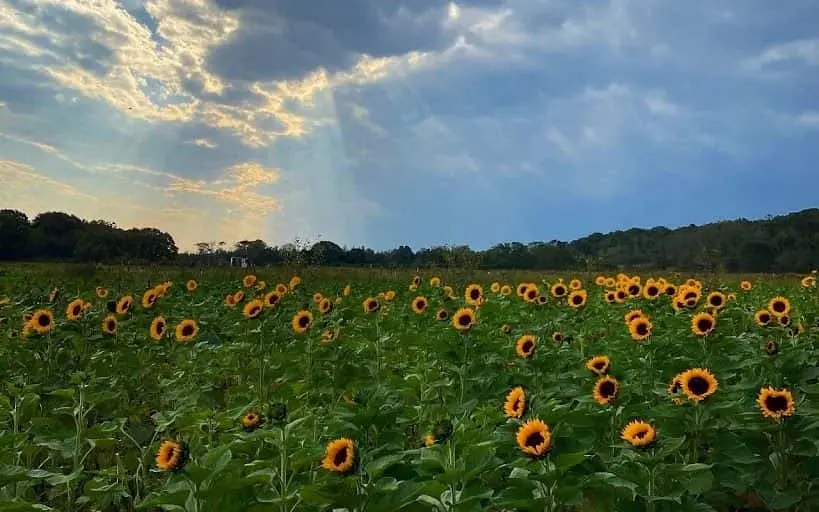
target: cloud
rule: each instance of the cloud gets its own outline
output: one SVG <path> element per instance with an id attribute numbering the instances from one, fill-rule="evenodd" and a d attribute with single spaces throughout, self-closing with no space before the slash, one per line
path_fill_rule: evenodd
<path id="1" fill-rule="evenodd" d="M 767 70 L 772 67 L 789 63 L 799 63 L 806 66 L 819 66 L 819 39 L 803 39 L 774 45 L 767 48 L 759 54 L 744 61 L 742 66 L 746 71 L 759 72 Z"/>
<path id="2" fill-rule="evenodd" d="M 208 139 L 204 138 L 200 138 L 189 141 L 189 143 L 197 146 L 209 149 L 215 149 L 218 145 Z"/>
<path id="3" fill-rule="evenodd" d="M 810 112 L 805 112 L 797 116 L 796 120 L 799 125 L 812 128 L 819 127 L 819 112 L 813 111 L 808 111 Z"/>

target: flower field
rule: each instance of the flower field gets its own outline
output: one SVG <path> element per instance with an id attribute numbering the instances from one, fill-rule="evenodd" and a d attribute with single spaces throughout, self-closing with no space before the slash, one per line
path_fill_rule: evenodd
<path id="1" fill-rule="evenodd" d="M 814 273 L 802 276 L 570 275 L 374 271 L 257 269 L 253 274 L 220 270 L 112 269 L 72 274 L 32 266 L 0 268 L 0 511 L 119 511 L 132 510 L 237 511 L 444 511 L 819 510 L 819 322 L 819 294 Z"/>

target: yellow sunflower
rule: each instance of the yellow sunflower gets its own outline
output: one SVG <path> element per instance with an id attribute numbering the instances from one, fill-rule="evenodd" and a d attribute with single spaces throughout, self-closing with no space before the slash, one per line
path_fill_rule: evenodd
<path id="1" fill-rule="evenodd" d="M 155 289 L 150 289 L 145 291 L 142 297 L 141 302 L 142 307 L 147 309 L 153 307 L 158 297 L 158 295 Z"/>
<path id="2" fill-rule="evenodd" d="M 356 453 L 355 444 L 351 439 L 345 438 L 339 438 L 328 443 L 326 447 L 325 455 L 322 461 L 322 467 L 332 472 L 345 473 L 352 469 L 355 461 Z"/>
<path id="3" fill-rule="evenodd" d="M 586 362 L 586 367 L 591 371 L 597 375 L 600 376 L 606 375 L 610 369 L 610 360 L 608 356 L 603 355 L 593 357 Z"/>
<path id="4" fill-rule="evenodd" d="M 255 300 L 248 301 L 245 305 L 242 312 L 243 316 L 249 319 L 254 319 L 259 317 L 263 311 L 264 305 L 262 301 L 258 299 L 253 299 Z"/>
<path id="5" fill-rule="evenodd" d="M 422 296 L 418 296 L 413 299 L 411 304 L 411 308 L 415 313 L 420 314 L 424 312 L 428 306 L 428 302 L 426 298 Z"/>
<path id="6" fill-rule="evenodd" d="M 810 275 L 802 278 L 800 282 L 802 287 L 806 288 L 815 287 L 816 285 L 816 279 L 814 276 Z"/>
<path id="7" fill-rule="evenodd" d="M 627 292 L 623 289 L 619 289 L 615 291 L 615 295 L 614 299 L 616 303 L 621 303 L 625 302 L 628 297 L 628 296 Z"/>
<path id="8" fill-rule="evenodd" d="M 470 308 L 459 308 L 452 317 L 452 325 L 460 331 L 465 331 L 470 329 L 476 322 L 476 316 L 474 310 Z"/>
<path id="9" fill-rule="evenodd" d="M 322 332 L 321 336 L 321 340 L 323 344 L 327 344 L 332 342 L 338 339 L 340 332 L 340 328 L 336 327 L 338 328 L 332 329 L 328 329 Z"/>
<path id="10" fill-rule="evenodd" d="M 198 284 L 196 280 L 192 279 L 191 279 L 186 282 L 186 289 L 190 292 L 196 291 L 198 287 Z"/>
<path id="11" fill-rule="evenodd" d="M 710 333 L 715 329 L 716 323 L 716 319 L 711 313 L 705 312 L 700 312 L 693 316 L 690 325 L 691 332 L 698 336 L 704 336 Z"/>
<path id="12" fill-rule="evenodd" d="M 595 279 L 595 284 L 598 286 L 604 286 L 606 282 L 606 277 L 602 275 L 598 275 Z"/>
<path id="13" fill-rule="evenodd" d="M 528 286 L 524 295 L 524 300 L 531 303 L 537 301 L 540 295 L 540 292 L 537 286 L 531 283 L 530 286 Z"/>
<path id="14" fill-rule="evenodd" d="M 709 294 L 706 298 L 706 302 L 709 306 L 713 308 L 720 309 L 724 307 L 726 302 L 726 297 L 722 292 L 714 291 Z"/>
<path id="15" fill-rule="evenodd" d="M 499 293 L 501 288 L 501 287 L 500 283 L 496 282 L 492 282 L 490 286 L 490 291 L 493 293 Z"/>
<path id="16" fill-rule="evenodd" d="M 510 391 L 505 398 L 503 410 L 506 416 L 512 418 L 521 418 L 525 412 L 527 405 L 527 399 L 526 394 L 523 388 L 519 386 L 517 386 Z"/>
<path id="17" fill-rule="evenodd" d="M 158 341 L 162 340 L 166 333 L 167 329 L 167 323 L 163 316 L 157 316 L 152 320 L 149 331 L 150 335 L 153 340 Z"/>
<path id="18" fill-rule="evenodd" d="M 250 274 L 243 277 L 242 283 L 244 287 L 249 288 L 253 286 L 257 281 L 257 277 L 254 275 Z"/>
<path id="19" fill-rule="evenodd" d="M 115 334 L 117 330 L 117 325 L 118 325 L 116 317 L 113 315 L 108 315 L 103 320 L 101 328 L 103 333 L 111 335 Z"/>
<path id="20" fill-rule="evenodd" d="M 790 312 L 791 306 L 790 301 L 786 298 L 781 296 L 777 296 L 770 300 L 767 308 L 773 315 L 778 317 L 786 315 Z"/>
<path id="21" fill-rule="evenodd" d="M 440 277 L 435 276 L 435 277 L 430 278 L 429 284 L 433 287 L 438 287 L 441 285 L 441 281 Z"/>
<path id="22" fill-rule="evenodd" d="M 518 339 L 516 343 L 516 352 L 521 358 L 528 359 L 532 357 L 535 351 L 537 340 L 534 336 L 529 334 L 525 334 Z"/>
<path id="23" fill-rule="evenodd" d="M 187 458 L 187 451 L 182 443 L 171 440 L 166 440 L 161 444 L 155 459 L 157 468 L 163 471 L 171 471 L 180 469 L 185 465 Z"/>
<path id="24" fill-rule="evenodd" d="M 517 285 L 516 292 L 517 296 L 523 298 L 529 285 L 528 283 L 520 283 Z"/>
<path id="25" fill-rule="evenodd" d="M 587 294 L 586 290 L 579 289 L 575 289 L 569 293 L 568 300 L 569 305 L 574 308 L 579 308 L 585 305 L 587 301 Z"/>
<path id="26" fill-rule="evenodd" d="M 48 332 L 53 328 L 54 322 L 54 317 L 52 312 L 48 310 L 42 309 L 34 312 L 29 323 L 37 334 L 44 334 Z"/>
<path id="27" fill-rule="evenodd" d="M 539 419 L 531 419 L 524 423 L 518 430 L 516 434 L 516 440 L 518 445 L 522 452 L 532 457 L 540 457 L 549 452 L 552 446 L 552 437 L 550 429 L 546 423 Z"/>
<path id="28" fill-rule="evenodd" d="M 763 416 L 778 420 L 787 416 L 792 416 L 795 412 L 795 406 L 792 394 L 789 390 L 785 389 L 778 390 L 771 387 L 765 387 L 761 389 L 757 399 L 757 403 L 762 411 Z"/>
<path id="29" fill-rule="evenodd" d="M 671 284 L 667 284 L 664 289 L 664 291 L 665 295 L 670 296 L 675 296 L 677 293 L 677 289 L 675 285 Z"/>
<path id="30" fill-rule="evenodd" d="M 388 291 L 384 293 L 384 299 L 387 301 L 393 301 L 396 297 L 396 292 L 393 290 L 388 290 Z"/>
<path id="31" fill-rule="evenodd" d="M 740 289 L 744 291 L 750 291 L 753 287 L 752 283 L 750 281 L 744 280 L 740 282 Z"/>
<path id="32" fill-rule="evenodd" d="M 313 316 L 311 312 L 306 310 L 301 310 L 294 315 L 292 319 L 291 324 L 293 330 L 298 333 L 303 333 L 307 332 L 312 325 L 313 321 Z"/>
<path id="33" fill-rule="evenodd" d="M 119 299 L 116 304 L 116 313 L 120 315 L 126 314 L 132 308 L 134 300 L 132 296 L 128 295 Z"/>
<path id="34" fill-rule="evenodd" d="M 279 293 L 281 297 L 287 293 L 288 289 L 287 285 L 286 285 L 282 283 L 278 283 L 275 288 L 275 291 Z"/>
<path id="35" fill-rule="evenodd" d="M 656 299 L 661 294 L 661 290 L 658 284 L 654 283 L 647 283 L 642 291 L 644 298 L 651 300 Z"/>
<path id="36" fill-rule="evenodd" d="M 606 303 L 611 304 L 612 304 L 616 302 L 616 296 L 615 292 L 611 291 L 607 291 L 604 296 Z"/>
<path id="37" fill-rule="evenodd" d="M 301 282 L 301 278 L 298 276 L 294 276 L 290 279 L 288 287 L 290 290 L 294 290 Z M 287 291 L 286 289 L 285 292 Z"/>
<path id="38" fill-rule="evenodd" d="M 199 329 L 197 322 L 191 319 L 185 319 L 176 325 L 175 334 L 176 340 L 184 343 L 193 340 L 198 333 Z"/>
<path id="39" fill-rule="evenodd" d="M 96 296 L 103 299 L 107 297 L 109 293 L 107 289 L 101 286 L 97 286 L 95 290 Z"/>
<path id="40" fill-rule="evenodd" d="M 694 368 L 680 374 L 680 385 L 683 392 L 689 399 L 698 402 L 702 401 L 715 393 L 718 388 L 718 382 L 714 375 L 709 370 L 700 368 Z"/>
<path id="41" fill-rule="evenodd" d="M 412 278 L 411 285 L 416 287 L 416 288 L 421 285 L 421 280 L 422 282 L 421 276 L 417 275 L 416 275 Z"/>
<path id="42" fill-rule="evenodd" d="M 628 325 L 628 329 L 632 337 L 636 341 L 641 342 L 651 336 L 653 327 L 652 321 L 645 317 L 641 316 L 632 320 Z"/>
<path id="43" fill-rule="evenodd" d="M 78 320 L 81 316 L 83 312 L 84 301 L 82 299 L 78 298 L 69 303 L 67 307 L 65 312 L 67 319 L 73 321 Z"/>
<path id="44" fill-rule="evenodd" d="M 232 308 L 236 306 L 236 300 L 233 294 L 229 294 L 225 296 L 224 300 L 224 304 Z"/>
<path id="45" fill-rule="evenodd" d="M 765 349 L 766 353 L 769 355 L 776 355 L 778 352 L 778 345 L 776 341 L 771 340 L 766 344 Z"/>
<path id="46" fill-rule="evenodd" d="M 564 341 L 564 337 L 563 333 L 559 331 L 556 331 L 552 333 L 552 339 L 556 344 L 560 344 Z"/>
<path id="47" fill-rule="evenodd" d="M 261 426 L 262 422 L 262 417 L 255 411 L 248 411 L 241 419 L 243 429 L 248 432 L 252 432 Z"/>
<path id="48" fill-rule="evenodd" d="M 791 319 L 789 315 L 781 315 L 777 319 L 780 326 L 785 327 L 789 326 L 791 322 Z"/>
<path id="49" fill-rule="evenodd" d="M 626 292 L 628 296 L 634 298 L 639 297 L 642 293 L 642 287 L 637 283 L 632 282 L 626 288 Z"/>
<path id="50" fill-rule="evenodd" d="M 318 303 L 325 298 L 321 292 L 315 292 L 312 297 L 313 302 Z"/>
<path id="51" fill-rule="evenodd" d="M 372 313 L 376 312 L 379 308 L 379 303 L 375 298 L 371 297 L 367 297 L 362 303 L 363 310 L 367 313 Z"/>
<path id="52" fill-rule="evenodd" d="M 481 300 L 483 297 L 483 287 L 479 284 L 470 284 L 465 290 L 465 299 L 467 303 L 474 306 L 480 304 Z"/>
<path id="53" fill-rule="evenodd" d="M 271 308 L 276 306 L 281 300 L 282 295 L 279 291 L 275 290 L 268 293 L 264 296 L 264 303 L 266 307 Z"/>
<path id="54" fill-rule="evenodd" d="M 562 297 L 566 295 L 568 291 L 566 285 L 561 282 L 552 285 L 550 292 L 551 292 L 552 296 L 558 298 Z"/>
<path id="55" fill-rule="evenodd" d="M 436 319 L 443 321 L 448 320 L 449 316 L 448 312 L 444 309 L 441 309 L 437 311 L 436 315 Z"/>
<path id="56" fill-rule="evenodd" d="M 507 324 L 503 324 L 500 328 L 500 329 L 503 334 L 507 334 L 511 333 L 512 327 Z"/>
<path id="57" fill-rule="evenodd" d="M 332 309 L 333 307 L 333 303 L 330 299 L 325 297 L 320 300 L 319 305 L 319 309 L 320 313 L 325 314 L 329 313 Z"/>
<path id="58" fill-rule="evenodd" d="M 500 291 L 501 295 L 506 296 L 510 295 L 511 293 L 511 287 L 508 285 L 502 285 L 500 289 Z"/>
<path id="59" fill-rule="evenodd" d="M 602 405 L 606 405 L 612 402 L 617 396 L 619 389 L 619 384 L 618 380 L 608 375 L 606 375 L 601 377 L 596 381 L 593 393 L 594 400 Z"/>
<path id="60" fill-rule="evenodd" d="M 642 310 L 636 309 L 630 311 L 624 315 L 625 324 L 627 325 L 633 320 L 637 318 L 644 317 L 648 317 Z"/>
<path id="61" fill-rule="evenodd" d="M 635 447 L 644 447 L 649 445 L 656 439 L 656 432 L 653 426 L 646 422 L 635 420 L 627 424 L 621 432 L 621 438 Z"/>
<path id="62" fill-rule="evenodd" d="M 343 293 L 343 296 L 349 296 L 351 293 L 351 287 L 349 284 L 345 286 L 342 293 Z"/>

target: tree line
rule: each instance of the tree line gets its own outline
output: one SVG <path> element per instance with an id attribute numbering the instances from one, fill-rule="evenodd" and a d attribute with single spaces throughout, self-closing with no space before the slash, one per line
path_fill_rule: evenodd
<path id="1" fill-rule="evenodd" d="M 378 251 L 363 247 L 346 248 L 327 240 L 314 242 L 300 240 L 280 246 L 271 246 L 261 240 L 243 240 L 230 247 L 225 242 L 199 242 L 194 253 L 180 253 L 171 235 L 152 228 L 123 230 L 106 221 L 86 221 L 65 213 L 55 212 L 42 213 L 30 220 L 25 214 L 12 210 L 0 210 L 0 260 L 48 260 L 108 263 L 135 262 L 169 263 L 187 266 L 212 265 L 228 265 L 232 257 L 245 257 L 254 265 L 293 265 L 395 267 L 447 267 L 493 269 L 588 270 L 609 270 L 631 268 L 711 272 L 804 272 L 819 266 L 819 209 L 809 209 L 795 213 L 758 220 L 741 219 L 673 229 L 660 227 L 593 234 L 570 242 L 558 241 L 521 243 L 517 242 L 500 243 L 486 250 L 474 250 L 467 246 L 443 246 L 414 250 L 404 245 L 392 250 Z"/>

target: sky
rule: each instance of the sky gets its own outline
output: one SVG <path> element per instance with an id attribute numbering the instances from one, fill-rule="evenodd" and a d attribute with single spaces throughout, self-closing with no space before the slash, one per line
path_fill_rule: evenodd
<path id="1" fill-rule="evenodd" d="M 740 217 L 759 218 L 819 206 L 819 4 L 814 0 L 788 0 L 786 9 L 765 0 L 466 0 L 457 3 L 429 0 L 0 0 L 0 208 L 14 208 L 33 216 L 42 211 L 65 211 L 86 219 L 106 219 L 122 227 L 157 227 L 172 234 L 180 250 L 192 250 L 195 242 L 261 239 L 275 246 L 300 239 L 385 249 L 405 244 L 415 248 L 453 244 L 484 248 L 503 241 L 570 240 L 595 232 L 661 225 L 672 227 Z"/>

